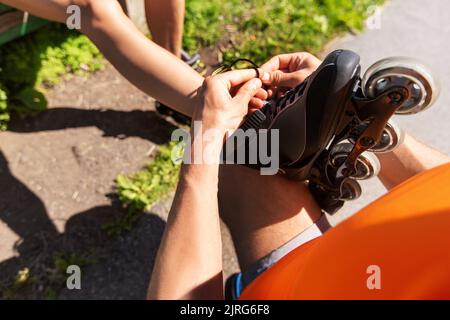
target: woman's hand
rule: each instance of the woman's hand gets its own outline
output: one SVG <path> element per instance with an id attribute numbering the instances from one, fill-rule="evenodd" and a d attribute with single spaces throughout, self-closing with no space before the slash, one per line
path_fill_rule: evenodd
<path id="1" fill-rule="evenodd" d="M 201 121 L 203 130 L 212 129 L 219 129 L 224 133 L 228 131 L 233 131 L 237 129 L 249 111 L 249 105 L 251 101 L 253 105 L 261 101 L 267 99 L 267 92 L 262 89 L 262 81 L 256 77 L 257 75 L 256 71 L 252 69 L 245 69 L 232 71 L 206 78 L 198 94 L 198 104 L 193 116 L 193 121 Z"/>
<path id="2" fill-rule="evenodd" d="M 303 82 L 307 77 L 317 69 L 321 62 L 318 58 L 311 54 L 306 52 L 297 52 L 299 53 L 285 54 L 278 55 L 272 58 L 261 67 L 261 70 L 263 70 L 262 81 L 264 85 L 268 86 L 268 95 L 270 97 L 276 94 L 281 94 Z"/>

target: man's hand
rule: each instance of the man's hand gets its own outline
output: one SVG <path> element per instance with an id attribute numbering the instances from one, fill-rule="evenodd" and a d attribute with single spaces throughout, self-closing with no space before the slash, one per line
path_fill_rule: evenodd
<path id="1" fill-rule="evenodd" d="M 250 102 L 255 102 L 263 100 L 267 99 L 267 92 L 261 88 L 262 84 L 261 80 L 256 77 L 257 75 L 254 69 L 246 69 L 232 71 L 206 78 L 198 94 L 199 101 L 193 117 L 194 121 L 202 121 L 202 125 L 204 129 L 209 129 L 213 128 L 223 130 L 224 132 L 228 130 L 233 131 L 237 129 L 242 121 L 249 111 L 249 106 Z"/>
<path id="2" fill-rule="evenodd" d="M 218 192 L 218 178 L 220 153 L 223 143 L 223 138 L 228 130 L 236 130 L 248 112 L 250 100 L 258 96 L 264 100 L 268 94 L 261 91 L 262 81 L 256 78 L 256 70 L 237 70 L 207 78 L 198 93 L 197 105 L 194 113 L 193 120 L 202 122 L 203 136 L 206 130 L 217 131 L 221 135 L 202 142 L 201 152 L 208 150 L 214 162 L 207 161 L 193 164 L 184 164 L 181 170 L 179 183 L 169 216 L 167 225 L 154 267 L 149 290 L 148 297 L 154 299 L 223 299 L 222 261 L 220 223 L 217 198 Z M 196 143 L 194 142 L 191 151 L 195 153 Z"/>
<path id="3" fill-rule="evenodd" d="M 303 82 L 307 77 L 317 69 L 321 62 L 318 58 L 306 52 L 297 52 L 299 53 L 285 54 L 278 55 L 272 58 L 261 67 L 263 71 L 262 80 L 264 85 L 268 86 L 268 93 L 269 97 L 277 94 L 281 94 Z"/>

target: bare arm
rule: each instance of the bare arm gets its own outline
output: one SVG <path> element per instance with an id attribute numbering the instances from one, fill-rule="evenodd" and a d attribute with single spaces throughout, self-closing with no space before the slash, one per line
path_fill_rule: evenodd
<path id="1" fill-rule="evenodd" d="M 149 294 L 149 299 L 222 299 L 222 260 L 220 223 L 217 204 L 218 166 L 210 165 L 187 165 L 182 168 L 176 196 L 170 212 L 165 234 L 162 241 L 153 273 Z"/>
<path id="2" fill-rule="evenodd" d="M 152 299 L 223 299 L 222 264 L 220 224 L 218 208 L 218 175 L 220 154 L 226 131 L 236 129 L 247 112 L 249 103 L 262 85 L 259 79 L 250 80 L 255 77 L 255 70 L 237 70 L 207 79 L 199 95 L 199 105 L 194 115 L 194 119 L 202 122 L 202 134 L 197 135 L 195 139 L 202 139 L 203 151 L 195 150 L 197 145 L 194 140 L 191 154 L 195 157 L 195 152 L 200 152 L 201 159 L 207 164 L 185 164 L 181 170 L 180 181 L 154 268 L 149 289 L 148 297 Z M 230 95 L 229 91 L 235 89 L 242 85 L 234 97 Z M 210 129 L 215 130 L 215 134 L 211 135 Z"/>
<path id="3" fill-rule="evenodd" d="M 27 11 L 36 16 L 42 17 L 42 18 L 63 23 L 67 20 L 66 8 L 73 2 L 70 0 L 45 0 L 41 1 L 25 0 L 0 0 L 0 2 L 7 5 L 18 9 L 23 11 Z"/>
<path id="4" fill-rule="evenodd" d="M 378 154 L 381 164 L 381 171 L 379 175 L 380 179 L 387 189 L 391 189 L 392 188 L 413 176 L 419 173 L 446 163 L 450 161 L 450 157 L 443 154 L 419 142 L 407 134 L 404 143 L 391 152 L 384 154 Z"/>
<path id="5" fill-rule="evenodd" d="M 0 0 L 0 2 L 48 19 L 61 22 L 65 22 L 68 17 L 66 13 L 67 7 L 72 4 L 80 5 L 82 30 L 97 46 L 111 63 L 132 83 L 147 94 L 187 115 L 192 115 L 194 98 L 197 88 L 201 86 L 203 79 L 200 75 L 187 65 L 167 51 L 151 41 L 142 34 L 125 14 L 116 0 Z"/>

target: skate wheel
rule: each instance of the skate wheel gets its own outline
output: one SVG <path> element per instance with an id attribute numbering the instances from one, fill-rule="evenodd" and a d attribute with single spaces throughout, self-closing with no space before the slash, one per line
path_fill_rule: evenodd
<path id="1" fill-rule="evenodd" d="M 369 98 L 375 98 L 387 90 L 395 86 L 403 87 L 407 89 L 409 94 L 408 98 L 396 112 L 398 114 L 414 114 L 423 111 L 433 104 L 439 94 L 439 89 L 437 83 L 429 69 L 421 63 L 414 59 L 403 57 L 394 57 L 381 60 L 370 67 L 366 72 L 362 81 L 362 89 L 365 96 Z"/>
<path id="2" fill-rule="evenodd" d="M 350 179 L 345 179 L 342 183 L 340 188 L 341 194 L 340 200 L 346 201 L 350 201 L 358 199 L 361 195 L 362 194 L 362 190 L 360 185 L 357 181 Z"/>
<path id="3" fill-rule="evenodd" d="M 335 168 L 337 168 L 341 166 L 345 161 L 352 150 L 353 148 L 353 144 L 349 143 L 339 143 L 332 148 L 330 152 L 330 164 Z"/>
<path id="4" fill-rule="evenodd" d="M 404 132 L 398 125 L 398 124 L 391 119 L 387 124 L 383 132 L 379 143 L 369 150 L 376 153 L 384 153 L 389 152 L 393 150 L 403 143 L 405 136 Z"/>
<path id="5" fill-rule="evenodd" d="M 381 169 L 380 163 L 377 157 L 373 153 L 365 152 L 358 157 L 355 167 L 355 173 L 352 178 L 360 180 L 366 180 L 378 175 Z"/>
<path id="6" fill-rule="evenodd" d="M 359 155 L 355 164 L 354 173 L 350 177 L 355 179 L 362 180 L 368 179 L 373 177 L 379 174 L 381 167 L 380 163 L 377 157 L 371 153 L 365 152 Z M 352 150 L 354 146 L 352 143 L 340 143 L 332 148 L 330 155 L 330 162 L 333 167 L 337 168 L 343 164 Z"/>

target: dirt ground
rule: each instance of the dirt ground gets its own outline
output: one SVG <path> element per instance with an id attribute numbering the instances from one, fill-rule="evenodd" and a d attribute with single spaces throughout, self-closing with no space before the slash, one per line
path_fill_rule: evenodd
<path id="1" fill-rule="evenodd" d="M 0 132 L 0 284 L 25 267 L 43 271 L 36 276 L 52 274 L 52 258 L 59 253 L 74 253 L 89 257 L 90 264 L 83 269 L 81 290 L 63 290 L 56 296 L 61 299 L 144 299 L 157 249 L 165 226 L 165 222 L 171 201 L 170 196 L 155 206 L 150 213 L 146 213 L 131 232 L 115 238 L 109 238 L 101 227 L 126 212 L 114 197 L 114 180 L 118 175 L 135 172 L 147 164 L 159 145 L 168 141 L 175 126 L 155 114 L 153 99 L 131 86 L 112 66 L 107 65 L 106 69 L 87 78 L 75 77 L 62 83 L 48 93 L 49 109 L 35 118 L 15 121 L 8 132 Z M 224 258 L 226 276 L 237 269 L 237 263 L 228 233 L 224 230 Z M 45 280 L 37 279 L 32 291 L 19 292 L 17 297 L 27 298 L 45 295 Z"/>

